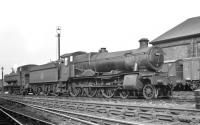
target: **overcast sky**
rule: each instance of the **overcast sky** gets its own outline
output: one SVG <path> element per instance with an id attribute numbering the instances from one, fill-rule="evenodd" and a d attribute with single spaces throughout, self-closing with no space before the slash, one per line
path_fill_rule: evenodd
<path id="1" fill-rule="evenodd" d="M 56 26 L 61 26 L 62 29 L 61 34 L 61 54 L 77 51 L 81 51 L 92 52 L 97 51 L 102 47 L 106 47 L 109 52 L 139 48 L 138 40 L 143 37 L 147 38 L 151 41 L 160 35 L 188 18 L 200 16 L 199 0 L 5 0 L 0 2 L 0 66 L 3 66 L 5 73 L 9 73 L 12 67 L 27 64 L 43 64 L 48 62 L 57 58 L 57 49 Z"/>

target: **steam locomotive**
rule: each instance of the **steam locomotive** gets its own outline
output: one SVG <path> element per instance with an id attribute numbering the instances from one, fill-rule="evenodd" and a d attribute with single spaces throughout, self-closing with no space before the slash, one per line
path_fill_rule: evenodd
<path id="1" fill-rule="evenodd" d="M 150 99 L 160 97 L 170 97 L 172 93 L 171 90 L 171 84 L 167 76 L 163 73 L 158 71 L 163 64 L 164 60 L 164 54 L 161 48 L 155 46 L 151 47 L 148 47 L 148 39 L 142 38 L 144 39 L 139 40 L 141 46 L 137 49 L 115 52 L 108 52 L 105 48 L 101 48 L 98 52 L 85 53 L 87 52 L 78 51 L 73 53 L 68 53 L 61 56 L 59 60 L 42 65 L 32 66 L 34 65 L 28 65 L 28 73 L 26 72 L 26 79 L 28 79 L 27 84 L 19 84 L 21 86 L 27 86 L 25 87 L 21 87 L 21 90 L 25 90 L 32 91 L 36 95 L 43 94 L 50 95 L 67 94 L 71 96 L 85 96 L 89 97 L 102 96 L 106 98 L 110 98 L 114 96 L 119 96 L 123 98 L 127 98 L 129 96 L 142 96 L 147 99 Z M 22 68 L 19 68 L 18 75 L 21 78 L 25 78 L 21 76 L 24 72 Z M 5 80 L 9 75 L 5 75 Z M 19 80 L 20 83 L 23 80 Z"/>

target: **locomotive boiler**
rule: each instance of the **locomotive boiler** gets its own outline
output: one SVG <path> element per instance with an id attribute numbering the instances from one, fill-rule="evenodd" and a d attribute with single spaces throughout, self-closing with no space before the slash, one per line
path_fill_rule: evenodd
<path id="1" fill-rule="evenodd" d="M 80 67 L 78 66 L 81 64 L 88 63 L 88 66 L 84 66 L 83 68 L 86 69 L 90 68 L 91 69 L 96 72 L 109 72 L 113 70 L 117 70 L 126 72 L 133 71 L 138 71 L 136 70 L 143 71 L 149 71 L 156 72 L 162 65 L 164 60 L 163 51 L 158 47 L 147 47 L 141 46 L 139 49 L 133 50 L 122 51 L 118 52 L 114 52 L 108 53 L 108 52 L 105 48 L 101 48 L 98 53 L 91 54 L 91 53 L 83 55 L 77 56 L 75 58 L 74 63 L 76 64 L 77 68 L 82 68 Z M 142 42 L 146 42 L 145 39 L 143 39 L 139 41 Z"/>

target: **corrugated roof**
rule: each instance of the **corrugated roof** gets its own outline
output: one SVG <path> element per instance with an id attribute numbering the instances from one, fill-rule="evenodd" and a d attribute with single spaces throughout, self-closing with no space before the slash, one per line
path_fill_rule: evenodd
<path id="1" fill-rule="evenodd" d="M 174 39 L 184 37 L 196 35 L 200 35 L 200 16 L 198 17 L 196 17 L 190 18 L 180 24 L 176 26 L 170 30 L 161 35 L 149 43 L 151 43 L 160 42 Z"/>

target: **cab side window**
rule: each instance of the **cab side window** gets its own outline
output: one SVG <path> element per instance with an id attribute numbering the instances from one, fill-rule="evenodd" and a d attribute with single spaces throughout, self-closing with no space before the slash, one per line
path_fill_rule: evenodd
<path id="1" fill-rule="evenodd" d="M 68 64 L 68 58 L 65 58 L 65 66 L 69 65 Z"/>
<path id="2" fill-rule="evenodd" d="M 73 62 L 73 56 L 70 56 L 70 62 Z"/>

